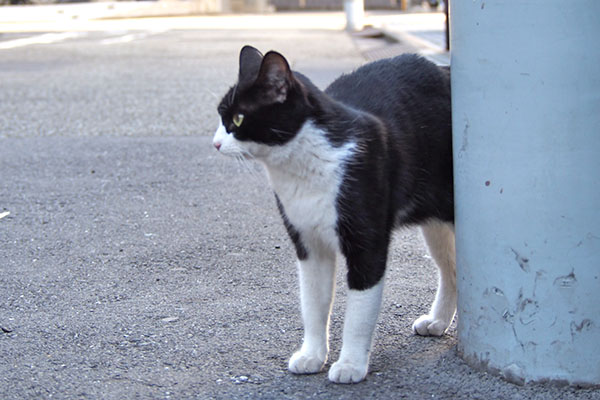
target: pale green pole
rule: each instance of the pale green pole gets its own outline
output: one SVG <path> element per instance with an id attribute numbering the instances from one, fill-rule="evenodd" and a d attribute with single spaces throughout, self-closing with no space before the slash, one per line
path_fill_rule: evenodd
<path id="1" fill-rule="evenodd" d="M 459 353 L 471 365 L 497 373 L 516 383 L 551 380 L 575 384 L 600 385 L 600 0 L 489 0 L 455 0 L 450 3 L 453 134 L 455 177 Z"/>

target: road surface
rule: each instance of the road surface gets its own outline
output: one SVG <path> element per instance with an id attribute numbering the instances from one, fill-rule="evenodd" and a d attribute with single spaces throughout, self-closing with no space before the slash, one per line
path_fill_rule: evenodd
<path id="1" fill-rule="evenodd" d="M 216 104 L 236 78 L 238 50 L 247 42 L 263 50 L 277 49 L 320 86 L 365 61 L 356 42 L 342 31 L 321 29 L 174 29 L 172 19 L 166 28 L 155 20 L 148 20 L 145 27 L 126 28 L 71 31 L 56 34 L 17 32 L 0 35 L 0 244 L 0 398 L 119 399 L 127 398 L 196 399 L 341 399 L 394 398 L 497 399 L 600 398 L 598 391 L 538 386 L 519 387 L 467 367 L 456 354 L 455 324 L 443 338 L 414 337 L 410 328 L 412 321 L 428 310 L 436 285 L 435 269 L 416 230 L 403 230 L 396 235 L 387 276 L 387 285 L 371 361 L 371 372 L 361 385 L 340 386 L 329 383 L 325 374 L 294 376 L 286 371 L 287 359 L 299 345 L 302 336 L 294 253 L 281 223 L 272 194 L 260 168 L 222 157 L 211 146 L 211 136 L 217 124 Z M 331 362 L 339 352 L 345 293 L 343 265 L 340 269 L 331 332 Z"/>

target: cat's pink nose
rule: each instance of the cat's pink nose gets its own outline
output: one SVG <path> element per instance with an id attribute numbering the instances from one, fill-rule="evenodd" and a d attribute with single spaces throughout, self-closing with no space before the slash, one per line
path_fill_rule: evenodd
<path id="1" fill-rule="evenodd" d="M 221 143 L 217 141 L 218 142 L 215 142 L 213 143 L 215 148 L 218 150 L 220 150 L 221 144 Z"/>

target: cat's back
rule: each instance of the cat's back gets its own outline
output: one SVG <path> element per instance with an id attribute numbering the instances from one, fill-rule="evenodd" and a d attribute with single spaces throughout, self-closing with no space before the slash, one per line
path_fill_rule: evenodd
<path id="1" fill-rule="evenodd" d="M 443 114 L 449 112 L 450 102 L 450 84 L 449 73 L 443 70 L 431 62 L 415 54 L 404 54 L 393 58 L 380 60 L 364 65 L 351 73 L 343 75 L 333 82 L 325 91 L 330 96 L 340 102 L 357 109 L 369 112 L 379 117 L 388 118 L 398 117 L 403 114 L 416 116 L 422 113 L 437 111 Z"/>
<path id="2" fill-rule="evenodd" d="M 343 75 L 331 84 L 326 93 L 335 100 L 355 110 L 365 111 L 378 119 L 385 129 L 372 129 L 372 125 L 361 125 L 358 118 L 352 122 L 352 128 L 344 131 L 345 138 L 361 142 L 360 149 L 368 149 L 356 155 L 354 174 L 359 174 L 364 182 L 378 181 L 372 171 L 386 171 L 392 204 L 404 210 L 399 223 L 420 223 L 432 217 L 444 221 L 453 221 L 453 193 L 452 137 L 450 86 L 450 73 L 419 56 L 406 54 L 395 58 L 383 60 L 368 64 L 347 75 Z M 360 166 L 369 166 L 362 170 Z"/>

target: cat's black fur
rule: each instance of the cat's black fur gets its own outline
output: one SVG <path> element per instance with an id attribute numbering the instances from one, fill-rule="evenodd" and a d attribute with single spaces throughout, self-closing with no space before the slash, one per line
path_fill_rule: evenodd
<path id="1" fill-rule="evenodd" d="M 430 219 L 454 222 L 451 128 L 450 84 L 449 74 L 420 56 L 409 54 L 368 64 L 349 74 L 341 76 L 322 92 L 300 73 L 292 72 L 283 56 L 271 51 L 263 57 L 248 47 L 243 49 L 240 58 L 240 75 L 238 84 L 232 87 L 219 106 L 223 124 L 236 139 L 278 146 L 288 143 L 307 121 L 322 129 L 329 143 L 336 148 L 352 141 L 360 149 L 347 164 L 337 202 L 338 219 L 337 230 L 340 240 L 340 247 L 347 261 L 349 288 L 361 290 L 367 289 L 378 283 L 384 274 L 391 231 L 397 226 L 423 223 Z M 277 198 L 280 211 L 301 260 L 307 257 L 307 250 L 298 231 L 288 221 L 283 207 Z M 242 127 L 233 126 L 232 115 L 241 111 L 245 116 Z"/>
<path id="2" fill-rule="evenodd" d="M 339 226 L 340 236 L 345 238 L 342 247 L 351 271 L 348 277 L 351 288 L 367 288 L 378 282 L 384 272 L 391 229 L 404 224 L 421 223 L 430 217 L 448 222 L 453 221 L 453 196 L 450 103 L 450 89 L 449 76 L 431 63 L 416 55 L 404 55 L 369 64 L 348 75 L 344 75 L 328 87 L 325 93 L 338 102 L 376 117 L 378 122 L 368 122 L 363 125 L 338 125 L 336 129 L 327 129 L 334 134 L 333 141 L 344 141 L 349 135 L 369 149 L 359 155 L 360 159 L 349 165 L 342 189 L 342 197 L 338 202 L 341 217 Z M 355 250 L 355 243 L 371 243 L 372 251 Z M 326 113 L 322 115 L 319 123 L 326 124 L 332 117 Z M 371 264 L 369 275 L 359 271 L 364 264 Z M 352 270 L 353 265 L 357 270 L 355 274 Z"/>

